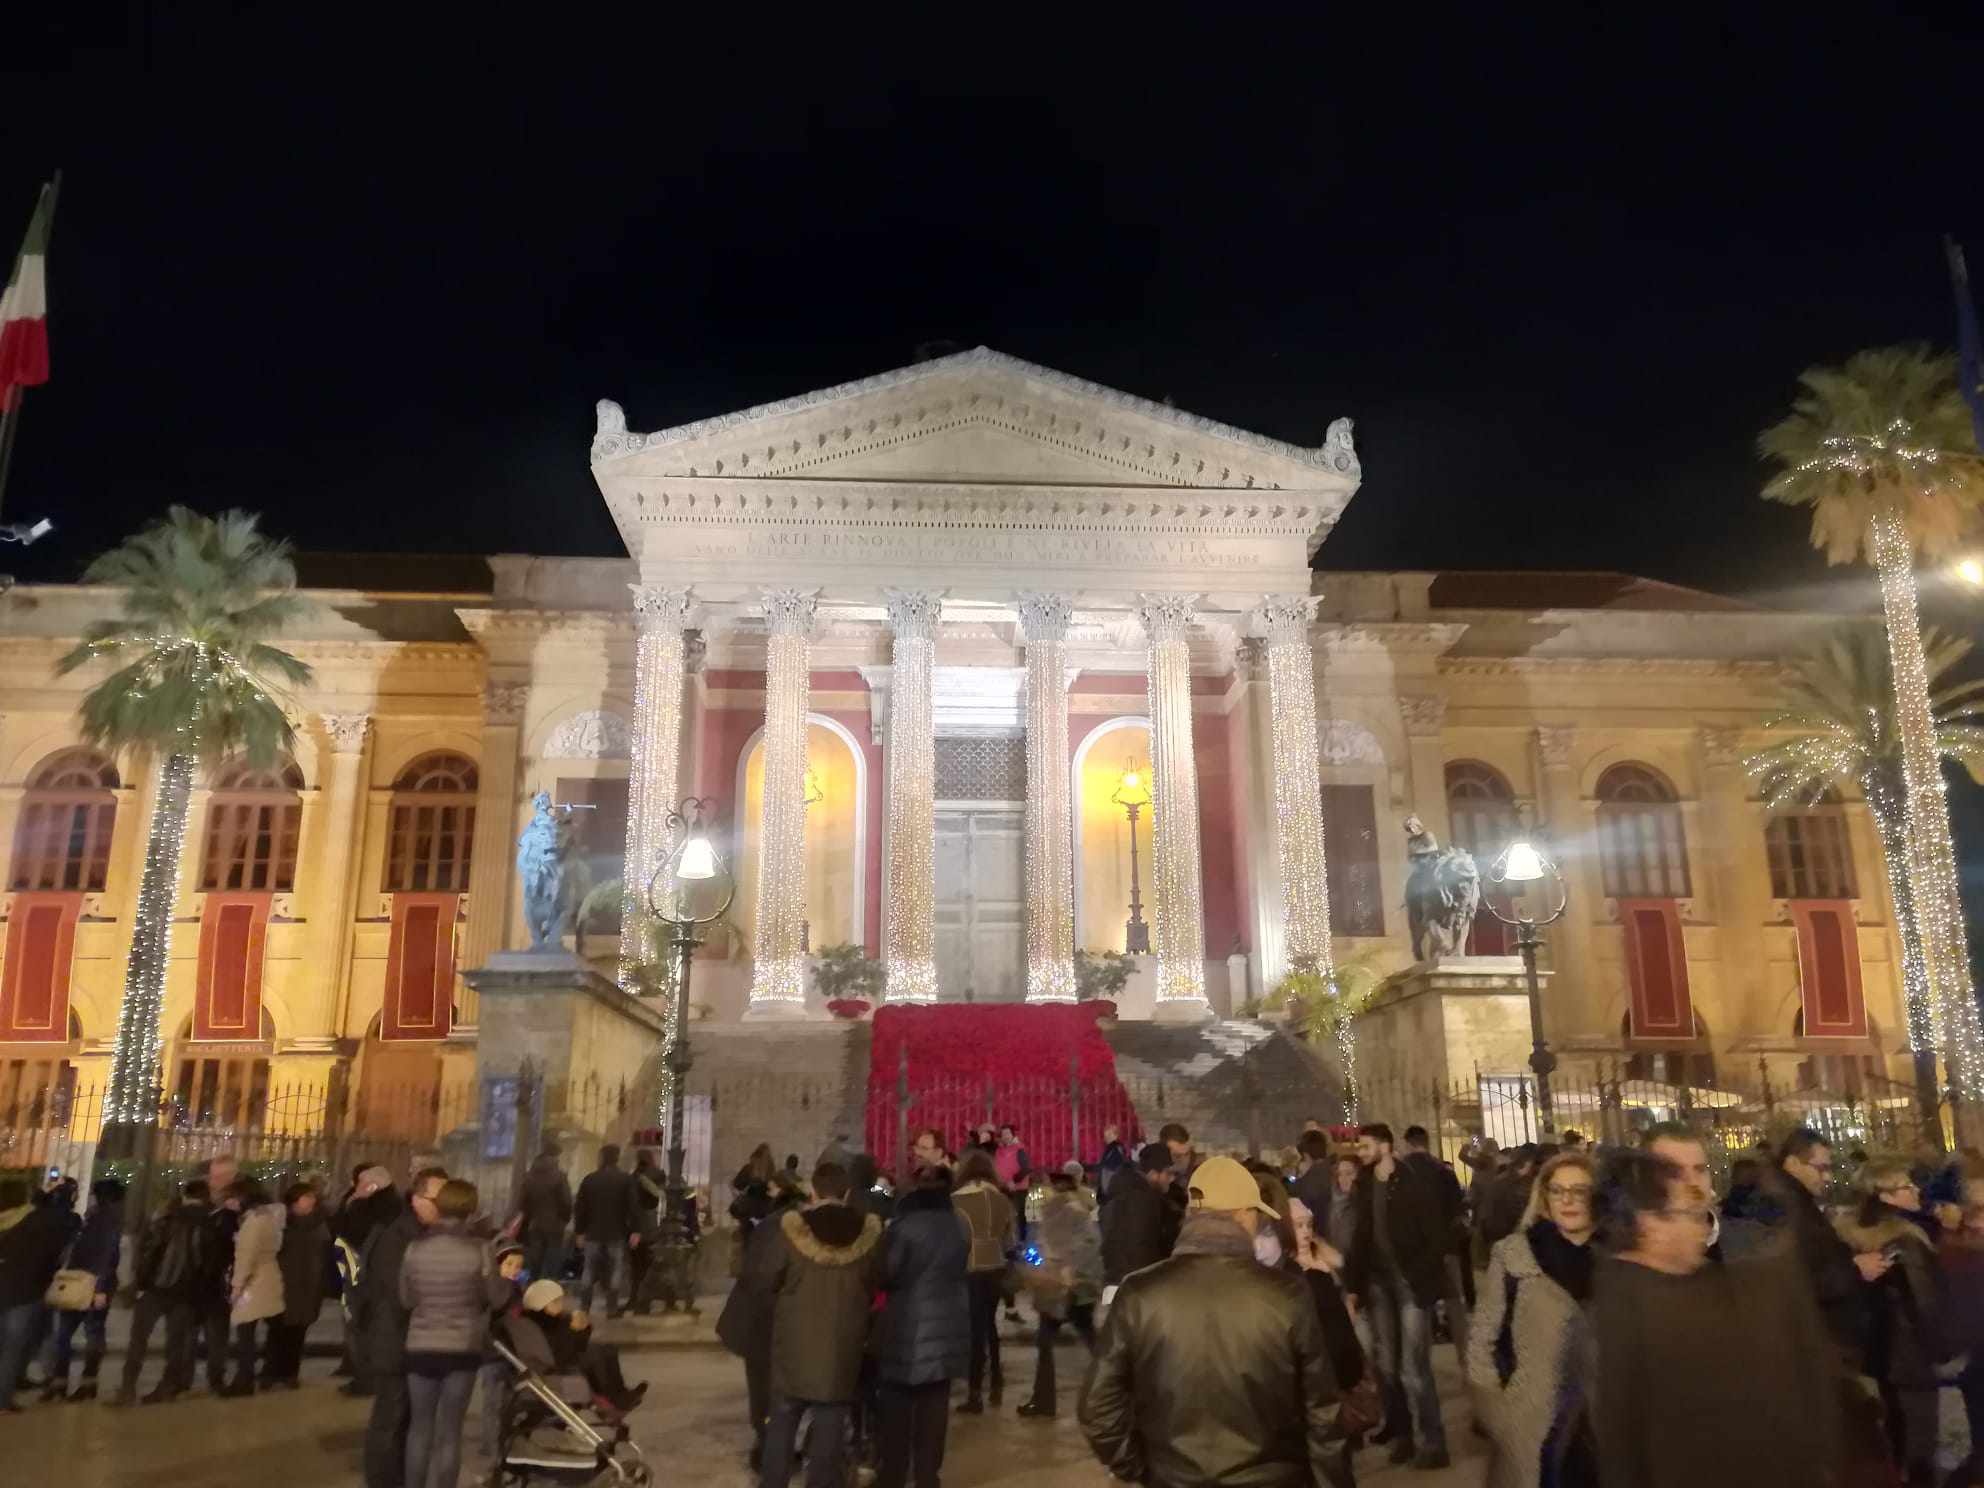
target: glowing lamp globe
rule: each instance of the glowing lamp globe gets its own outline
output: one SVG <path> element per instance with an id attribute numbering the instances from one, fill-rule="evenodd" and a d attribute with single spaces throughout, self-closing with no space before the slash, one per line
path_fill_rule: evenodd
<path id="1" fill-rule="evenodd" d="M 1527 841 L 1518 840 L 1510 845 L 1503 856 L 1499 876 L 1509 882 L 1522 883 L 1536 882 L 1546 877 L 1548 869 L 1541 854 Z"/>
<path id="2" fill-rule="evenodd" d="M 698 826 L 686 829 L 651 880 L 648 889 L 649 905 L 657 917 L 676 926 L 708 924 L 721 916 L 732 900 L 735 885 L 724 859 L 709 836 Z"/>
<path id="3" fill-rule="evenodd" d="M 1150 804 L 1152 799 L 1149 789 L 1146 776 L 1133 767 L 1125 770 L 1121 775 L 1118 786 L 1111 798 L 1114 803 L 1126 807 L 1140 807 Z"/>

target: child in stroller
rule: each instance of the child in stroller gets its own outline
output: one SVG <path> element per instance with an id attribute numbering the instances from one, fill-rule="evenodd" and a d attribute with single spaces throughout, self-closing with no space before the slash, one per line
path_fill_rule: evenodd
<path id="1" fill-rule="evenodd" d="M 525 1288 L 522 1313 L 501 1321 L 491 1347 L 512 1373 L 512 1388 L 505 1400 L 499 1457 L 490 1482 L 501 1486 L 524 1484 L 539 1480 L 571 1484 L 613 1483 L 643 1488 L 653 1476 L 630 1438 L 624 1418 L 645 1396 L 646 1384 L 628 1387 L 621 1373 L 617 1349 L 592 1339 L 586 1314 L 569 1310 L 560 1284 L 542 1279 Z"/>

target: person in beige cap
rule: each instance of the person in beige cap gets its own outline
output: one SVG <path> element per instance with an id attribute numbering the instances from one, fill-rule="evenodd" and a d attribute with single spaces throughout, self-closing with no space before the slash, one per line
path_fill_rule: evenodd
<path id="1" fill-rule="evenodd" d="M 1255 1261 L 1253 1235 L 1273 1217 L 1252 1174 L 1232 1158 L 1214 1157 L 1190 1174 L 1187 1215 L 1171 1258 L 1131 1274 L 1117 1292 L 1078 1401 L 1078 1419 L 1092 1450 L 1114 1476 L 1158 1488 L 1223 1481 L 1277 1488 L 1340 1482 L 1343 1469 L 1329 1436 L 1339 1392 L 1318 1315 L 1302 1280 Z"/>

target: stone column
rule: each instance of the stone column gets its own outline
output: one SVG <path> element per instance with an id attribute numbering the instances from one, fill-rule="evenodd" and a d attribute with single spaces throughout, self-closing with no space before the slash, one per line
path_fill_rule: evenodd
<path id="1" fill-rule="evenodd" d="M 1028 592 L 1017 597 L 1026 661 L 1026 715 L 1027 811 L 1025 848 L 1028 1003 L 1074 1001 L 1075 997 L 1072 861 L 1072 787 L 1068 740 L 1066 641 L 1073 610 L 1069 597 L 1060 594 Z"/>
<path id="2" fill-rule="evenodd" d="M 1205 995 L 1200 845 L 1188 634 L 1194 620 L 1196 595 L 1147 594 L 1140 596 L 1138 614 L 1148 637 L 1147 688 L 1152 740 L 1152 883 L 1153 947 L 1156 957 L 1155 1012 L 1163 1018 L 1209 1017 L 1210 1007 Z"/>
<path id="3" fill-rule="evenodd" d="M 810 674 L 810 637 L 814 623 L 818 590 L 780 589 L 763 591 L 763 605 L 767 627 L 763 784 L 759 841 L 759 876 L 754 959 L 749 1016 L 772 1016 L 802 1012 L 807 986 L 807 967 L 801 939 L 806 910 L 804 778 Z"/>
<path id="4" fill-rule="evenodd" d="M 504 948 L 509 929 L 516 818 L 516 795 L 520 729 L 530 684 L 518 681 L 491 681 L 485 690 L 468 915 L 456 964 L 464 970 L 486 966 L 492 954 Z M 476 1022 L 473 993 L 463 998 L 463 1022 Z"/>
<path id="5" fill-rule="evenodd" d="M 1442 731 L 1448 703 L 1439 695 L 1401 695 L 1398 700 L 1408 746 L 1411 787 L 1411 809 L 1442 844 L 1452 845 L 1452 833 L 1445 783 L 1445 761 Z M 1489 864 L 1478 865 L 1485 871 Z"/>
<path id="6" fill-rule="evenodd" d="M 1274 824 L 1283 900 L 1285 959 L 1290 966 L 1308 964 L 1327 974 L 1332 966 L 1325 841 L 1314 686 L 1314 658 L 1308 628 L 1318 599 L 1300 594 L 1268 596 L 1256 610 L 1256 625 L 1264 637 L 1270 692 Z"/>
<path id="7" fill-rule="evenodd" d="M 1750 779 L 1743 767 L 1744 752 L 1739 728 L 1704 727 L 1697 732 L 1703 769 L 1701 831 L 1693 841 L 1697 849 L 1705 851 L 1711 866 L 1722 999 L 1727 1029 L 1720 1025 L 1711 1030 L 1719 1042 L 1741 1033 L 1785 1037 L 1790 1027 L 1767 1028 L 1770 1005 L 1764 926 L 1769 913 L 1771 888 L 1762 810 L 1750 798 Z"/>
<path id="8" fill-rule="evenodd" d="M 886 607 L 894 637 L 886 750 L 886 837 L 888 894 L 884 930 L 885 996 L 890 1003 L 927 1003 L 936 1001 L 934 886 L 935 812 L 934 759 L 934 649 L 943 606 L 939 592 L 885 590 Z"/>
<path id="9" fill-rule="evenodd" d="M 621 988 L 629 989 L 644 950 L 639 937 L 649 882 L 662 865 L 668 848 L 667 815 L 678 804 L 687 630 L 696 620 L 690 589 L 631 584 L 636 629 L 634 710 L 630 731 L 629 800 L 624 858 L 619 976 Z M 663 1014 L 672 1025 L 672 1001 Z"/>
<path id="10" fill-rule="evenodd" d="M 1549 840 L 1546 849 L 1563 874 L 1569 902 L 1563 919 L 1546 934 L 1555 995 L 1542 1000 L 1545 1035 L 1555 1042 L 1568 1033 L 1616 1039 L 1618 1029 L 1599 1026 L 1600 998 L 1591 926 L 1604 917 L 1604 896 L 1594 819 L 1579 791 L 1577 730 L 1570 726 L 1541 726 L 1534 731 L 1538 766 L 1537 799 Z"/>
<path id="11" fill-rule="evenodd" d="M 313 1030 L 332 1040 L 343 1038 L 348 982 L 346 962 L 355 916 L 357 886 L 354 865 L 363 825 L 365 797 L 365 753 L 372 726 L 369 714 L 323 714 L 320 719 L 326 746 L 319 759 L 319 829 L 312 839 L 314 851 L 307 868 L 315 887 L 308 901 L 310 956 L 317 976 L 322 977 L 321 1020 Z"/>

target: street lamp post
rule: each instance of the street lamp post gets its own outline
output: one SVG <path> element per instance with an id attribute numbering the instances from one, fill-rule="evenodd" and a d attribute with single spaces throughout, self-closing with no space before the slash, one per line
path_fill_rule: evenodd
<path id="1" fill-rule="evenodd" d="M 668 1171 L 669 1216 L 686 1231 L 687 1202 L 685 1130 L 686 1081 L 692 1060 L 687 1029 L 692 958 L 702 939 L 699 932 L 725 914 L 734 897 L 735 881 L 702 825 L 708 800 L 689 797 L 667 815 L 666 824 L 673 846 L 646 886 L 648 908 L 669 930 L 669 947 L 676 959 L 674 1036 L 664 1062 L 670 1076 Z"/>
<path id="2" fill-rule="evenodd" d="M 1541 943 L 1537 931 L 1563 917 L 1568 901 L 1568 886 L 1559 868 L 1529 842 L 1520 839 L 1511 843 L 1495 861 L 1487 874 L 1491 890 L 1500 889 L 1508 894 L 1511 913 L 1504 913 L 1496 903 L 1492 892 L 1482 896 L 1493 916 L 1516 930 L 1516 945 L 1524 964 L 1532 1040 L 1530 1067 L 1535 1076 L 1538 1123 L 1543 1142 L 1555 1142 L 1556 1128 L 1549 1078 L 1558 1063 L 1546 1044 L 1542 1021 L 1536 953 Z M 1524 899 L 1530 884 L 1544 884 L 1544 907 L 1549 911 L 1539 918 L 1529 912 Z M 1547 885 L 1554 883 L 1554 893 Z"/>
<path id="3" fill-rule="evenodd" d="M 1150 950 L 1149 927 L 1142 916 L 1139 879 L 1137 825 L 1142 808 L 1151 803 L 1152 797 L 1144 776 L 1133 766 L 1125 769 L 1111 800 L 1126 809 L 1130 838 L 1130 899 L 1125 946 L 1126 954 L 1148 954 Z"/>

